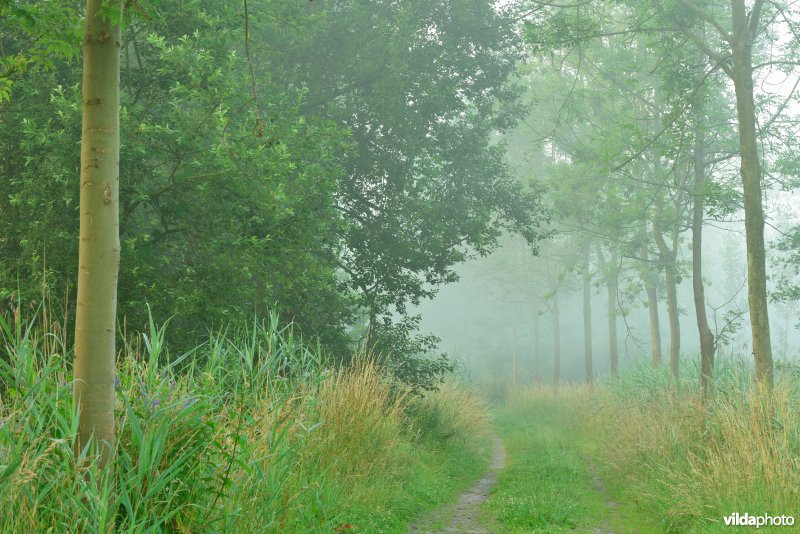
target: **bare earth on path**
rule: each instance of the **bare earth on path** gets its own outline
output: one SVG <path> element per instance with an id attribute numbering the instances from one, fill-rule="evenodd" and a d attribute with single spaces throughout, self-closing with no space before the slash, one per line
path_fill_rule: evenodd
<path id="1" fill-rule="evenodd" d="M 480 505 L 488 499 L 490 491 L 495 485 L 497 481 L 497 472 L 504 467 L 506 455 L 502 443 L 498 437 L 493 437 L 493 450 L 489 469 L 472 487 L 461 495 L 456 503 L 438 509 L 425 516 L 422 520 L 409 526 L 409 533 L 417 534 L 430 533 L 491 533 L 488 528 L 479 523 Z"/>

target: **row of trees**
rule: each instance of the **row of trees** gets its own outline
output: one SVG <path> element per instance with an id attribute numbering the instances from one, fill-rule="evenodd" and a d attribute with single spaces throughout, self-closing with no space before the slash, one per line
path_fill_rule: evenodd
<path id="1" fill-rule="evenodd" d="M 533 58 L 523 76 L 530 83 L 531 113 L 511 144 L 534 147 L 526 157 L 548 188 L 556 236 L 553 250 L 534 265 L 540 288 L 534 299 L 553 314 L 554 336 L 558 339 L 558 294 L 570 273 L 583 282 L 586 376 L 592 380 L 591 298 L 594 279 L 607 288 L 610 367 L 613 375 L 618 369 L 617 319 L 619 304 L 642 292 L 649 312 L 652 364 L 663 363 L 659 300 L 666 299 L 670 377 L 676 381 L 680 373 L 681 338 L 678 287 L 682 279 L 690 277 L 701 357 L 702 391 L 707 394 L 717 348 L 724 341 L 725 325 L 714 335 L 709 324 L 703 267 L 703 228 L 709 221 L 733 221 L 743 214 L 747 256 L 747 292 L 756 380 L 768 389 L 773 385 L 773 367 L 768 311 L 765 238 L 764 191 L 790 190 L 797 182 L 791 145 L 796 136 L 796 123 L 790 114 L 798 79 L 796 13 L 790 4 L 755 2 L 748 6 L 742 1 L 674 2 L 583 2 L 562 6 L 531 1 L 522 15 Z M 773 255 L 784 277 L 773 293 L 773 299 L 788 299 L 796 285 L 796 230 L 785 227 Z M 555 342 L 555 382 L 559 379 L 559 348 Z"/>

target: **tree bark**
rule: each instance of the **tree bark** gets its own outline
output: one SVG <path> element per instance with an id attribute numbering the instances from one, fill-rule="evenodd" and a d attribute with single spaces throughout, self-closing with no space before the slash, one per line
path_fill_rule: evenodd
<path id="1" fill-rule="evenodd" d="M 670 377 L 674 385 L 678 383 L 680 367 L 680 323 L 677 296 L 677 271 L 676 267 L 678 240 L 677 222 L 673 220 L 671 235 L 672 248 L 668 246 L 665 241 L 660 227 L 660 220 L 662 216 L 663 206 L 661 199 L 657 196 L 654 203 L 655 211 L 653 219 L 653 236 L 659 250 L 660 261 L 664 267 L 665 273 L 666 295 L 670 334 L 669 358 L 670 372 Z M 675 214 L 680 212 L 679 206 L 676 206 Z"/>
<path id="2" fill-rule="evenodd" d="M 680 363 L 680 326 L 679 313 L 677 299 L 677 285 L 675 268 L 674 263 L 665 267 L 665 273 L 666 293 L 670 334 L 669 358 L 670 374 L 672 380 L 676 385 L 679 379 Z"/>
<path id="3" fill-rule="evenodd" d="M 617 262 L 616 254 L 612 254 L 608 262 L 599 244 L 597 247 L 597 255 L 604 275 L 604 279 L 607 290 L 607 312 L 610 354 L 610 369 L 613 377 L 618 377 L 618 359 L 617 316 L 617 296 L 618 290 L 616 266 Z"/>
<path id="4" fill-rule="evenodd" d="M 651 345 L 651 359 L 653 368 L 657 368 L 661 366 L 663 361 L 660 331 L 660 322 L 658 306 L 657 292 L 655 278 L 649 264 L 649 255 L 647 243 L 647 231 L 646 224 L 642 242 L 641 253 L 644 263 L 641 274 L 645 289 L 648 305 Z"/>
<path id="5" fill-rule="evenodd" d="M 740 147 L 741 169 L 747 252 L 748 280 L 748 296 L 756 382 L 771 391 L 773 384 L 773 368 L 766 286 L 766 270 L 760 158 L 758 150 L 752 72 L 752 48 L 762 2 L 756 1 L 753 14 L 748 17 L 744 0 L 732 0 L 733 31 L 730 37 L 733 63 L 733 80 L 736 98 Z"/>
<path id="6" fill-rule="evenodd" d="M 540 319 L 539 311 L 534 308 L 533 325 L 533 380 L 535 384 L 541 382 L 541 342 Z"/>
<path id="7" fill-rule="evenodd" d="M 79 415 L 77 447 L 81 450 L 91 441 L 98 446 L 98 460 L 102 466 L 113 459 L 115 435 L 114 399 L 115 377 L 115 340 L 118 268 L 120 259 L 119 223 L 119 134 L 120 29 L 118 24 L 113 24 L 106 13 L 107 3 L 100 0 L 88 0 L 84 41 L 83 88 L 83 105 L 80 184 L 80 231 L 74 367 L 74 396 Z M 122 9 L 122 2 L 115 2 L 115 7 Z"/>
<path id="8" fill-rule="evenodd" d="M 592 343 L 592 327 L 591 304 L 591 278 L 589 266 L 589 251 L 587 246 L 585 254 L 586 265 L 583 278 L 583 312 L 584 334 L 585 370 L 587 383 L 591 385 L 593 382 L 593 366 Z"/>
<path id="9" fill-rule="evenodd" d="M 518 357 L 517 350 L 518 341 L 517 334 L 517 320 L 516 315 L 512 321 L 512 386 L 512 390 L 516 390 L 517 384 L 517 361 Z"/>
<path id="10" fill-rule="evenodd" d="M 709 386 L 712 378 L 714 359 L 714 337 L 709 327 L 705 304 L 704 288 L 702 276 L 702 239 L 704 208 L 704 195 L 703 186 L 705 178 L 705 122 L 701 110 L 695 110 L 695 139 L 693 155 L 694 186 L 692 232 L 692 281 L 695 311 L 700 341 L 701 359 L 701 389 L 704 400 L 709 398 Z"/>
<path id="11" fill-rule="evenodd" d="M 552 307 L 553 334 L 554 344 L 554 385 L 556 388 L 559 386 L 560 378 L 561 352 L 560 325 L 560 313 L 558 295 L 556 291 L 553 296 Z"/>

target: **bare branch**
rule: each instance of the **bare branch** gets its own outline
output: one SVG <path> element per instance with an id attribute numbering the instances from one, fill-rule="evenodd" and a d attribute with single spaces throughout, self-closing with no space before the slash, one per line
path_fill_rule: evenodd
<path id="1" fill-rule="evenodd" d="M 759 130 L 759 134 L 769 129 L 769 128 L 782 113 L 794 95 L 795 91 L 800 83 L 800 76 L 796 80 L 792 89 L 773 115 Z"/>

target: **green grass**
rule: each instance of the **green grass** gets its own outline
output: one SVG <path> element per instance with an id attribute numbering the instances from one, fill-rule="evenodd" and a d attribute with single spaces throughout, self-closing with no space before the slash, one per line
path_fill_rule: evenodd
<path id="1" fill-rule="evenodd" d="M 469 487 L 486 469 L 487 459 L 485 455 L 478 456 L 471 450 L 459 445 L 452 445 L 443 449 L 419 447 L 409 449 L 407 469 L 396 489 L 388 493 L 379 501 L 366 502 L 351 508 L 346 515 L 347 522 L 359 526 L 358 532 L 407 532 L 408 523 L 428 511 L 455 500 L 458 495 Z"/>
<path id="2" fill-rule="evenodd" d="M 776 385 L 770 396 L 754 388 L 751 368 L 738 362 L 720 360 L 716 370 L 713 399 L 706 403 L 700 398 L 696 366 L 687 365 L 678 388 L 671 388 L 665 370 L 652 370 L 646 365 L 630 367 L 619 379 L 601 382 L 592 389 L 585 386 L 563 386 L 558 392 L 542 387 L 514 392 L 500 411 L 498 425 L 512 459 L 486 510 L 510 532 L 590 531 L 594 527 L 609 528 L 615 532 L 720 533 L 729 531 L 722 519 L 735 512 L 752 515 L 797 515 L 800 507 L 800 373 L 797 366 L 786 363 L 776 367 Z M 787 527 L 761 527 L 758 532 L 787 532 Z M 590 471 L 602 480 L 602 490 L 597 492 Z M 615 501 L 617 506 L 607 506 L 606 501 Z"/>
<path id="3" fill-rule="evenodd" d="M 71 381 L 71 349 L 57 329 L 0 318 L 0 532 L 334 532 L 405 532 L 410 519 L 453 498 L 484 471 L 488 454 L 488 411 L 476 395 L 453 383 L 422 398 L 406 396 L 367 359 L 358 359 L 349 368 L 333 368 L 316 349 L 307 347 L 273 316 L 268 322 L 228 334 L 218 334 L 185 355 L 170 355 L 164 341 L 164 329 L 152 324 L 149 332 L 126 343 L 118 362 L 116 462 L 100 471 L 88 449 L 77 455 L 73 449 L 77 428 Z"/>
<path id="4" fill-rule="evenodd" d="M 501 409 L 497 418 L 497 428 L 506 448 L 507 465 L 498 478 L 498 483 L 484 508 L 488 521 L 498 524 L 503 532 L 547 533 L 568 532 L 590 532 L 595 528 L 609 528 L 616 532 L 660 532 L 641 517 L 636 507 L 624 501 L 618 501 L 606 480 L 594 482 L 592 474 L 602 478 L 591 455 L 594 444 L 590 441 L 573 412 L 562 407 L 557 398 L 549 399 L 538 399 L 534 402 L 511 402 Z"/>

